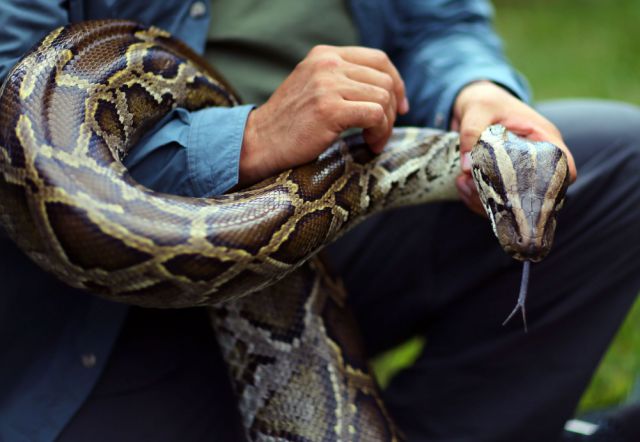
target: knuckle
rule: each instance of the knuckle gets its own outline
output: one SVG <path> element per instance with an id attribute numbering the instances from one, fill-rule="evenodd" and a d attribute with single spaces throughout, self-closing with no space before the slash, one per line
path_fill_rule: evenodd
<path id="1" fill-rule="evenodd" d="M 310 50 L 308 54 L 311 55 L 319 55 L 329 51 L 330 47 L 331 46 L 325 45 L 314 45 Z"/>
<path id="2" fill-rule="evenodd" d="M 386 118 L 386 114 L 384 108 L 380 105 L 376 103 L 368 108 L 368 116 L 370 120 L 371 120 L 373 124 L 378 125 L 383 124 Z"/>
<path id="3" fill-rule="evenodd" d="M 384 89 L 388 90 L 392 90 L 394 86 L 394 81 L 390 74 L 384 73 L 383 72 L 381 79 L 381 85 Z"/>
<path id="4" fill-rule="evenodd" d="M 492 96 L 485 94 L 480 94 L 474 98 L 473 103 L 476 107 L 488 109 L 495 108 L 497 104 L 495 98 Z"/>
<path id="5" fill-rule="evenodd" d="M 394 110 L 390 110 L 390 112 L 387 116 L 387 118 L 388 130 L 391 131 L 392 130 L 395 123 L 396 118 L 396 114 Z"/>
<path id="6" fill-rule="evenodd" d="M 316 95 L 314 98 L 314 112 L 317 117 L 323 120 L 328 119 L 332 115 L 333 105 L 332 100 L 328 99 L 327 95 Z"/>
<path id="7" fill-rule="evenodd" d="M 326 80 L 323 76 L 319 75 L 314 75 L 309 79 L 308 86 L 312 89 L 314 94 L 321 95 L 325 93 L 330 82 Z"/>
<path id="8" fill-rule="evenodd" d="M 480 136 L 481 132 L 481 130 L 475 127 L 464 127 L 460 132 L 460 134 L 461 138 L 465 139 L 474 140 L 474 141 Z"/>
<path id="9" fill-rule="evenodd" d="M 385 105 L 389 103 L 391 99 L 392 95 L 389 91 L 385 89 L 377 88 L 376 91 L 378 98 L 379 102 L 385 104 Z"/>
<path id="10" fill-rule="evenodd" d="M 374 62 L 381 64 L 385 64 L 389 62 L 389 58 L 385 52 L 379 49 L 372 49 L 372 55 L 371 55 Z"/>
<path id="11" fill-rule="evenodd" d="M 326 54 L 318 57 L 314 60 L 314 68 L 316 72 L 321 72 L 334 70 L 336 68 L 340 66 L 341 61 L 340 57 L 336 54 Z"/>
<path id="12" fill-rule="evenodd" d="M 309 64 L 310 64 L 309 59 L 310 58 L 304 58 L 297 63 L 294 69 L 294 71 L 298 71 L 299 72 L 304 71 Z"/>

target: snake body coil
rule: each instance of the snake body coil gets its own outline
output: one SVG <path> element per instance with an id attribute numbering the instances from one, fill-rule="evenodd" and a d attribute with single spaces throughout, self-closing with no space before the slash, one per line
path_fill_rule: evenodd
<path id="1" fill-rule="evenodd" d="M 71 285 L 113 300 L 142 306 L 166 308 L 208 306 L 234 382 L 248 439 L 321 441 L 332 440 L 396 440 L 400 438 L 383 405 L 361 349 L 339 284 L 328 277 L 319 260 L 311 259 L 320 248 L 372 213 L 388 208 L 455 198 L 454 176 L 459 172 L 457 134 L 421 129 L 396 129 L 384 153 L 374 157 L 358 136 L 336 141 L 316 162 L 291 170 L 242 191 L 201 200 L 156 193 L 134 182 L 120 161 L 137 141 L 175 106 L 193 110 L 208 106 L 232 106 L 238 102 L 225 82 L 193 52 L 161 30 L 125 21 L 111 20 L 80 23 L 54 30 L 18 63 L 3 85 L 0 100 L 0 221 L 13 240 L 40 266 Z M 498 186 L 485 201 L 496 229 L 503 225 L 502 210 L 515 210 L 496 197 L 505 194 Z M 536 211 L 553 221 L 556 205 L 563 197 L 549 191 L 544 201 L 553 200 L 550 213 L 544 202 Z M 496 167 L 487 149 L 489 170 L 477 168 L 478 185 L 491 181 Z M 554 170 L 552 180 L 567 181 Z M 499 137 L 501 128 L 493 128 L 493 137 Z M 513 219 L 520 224 L 532 217 Z"/>

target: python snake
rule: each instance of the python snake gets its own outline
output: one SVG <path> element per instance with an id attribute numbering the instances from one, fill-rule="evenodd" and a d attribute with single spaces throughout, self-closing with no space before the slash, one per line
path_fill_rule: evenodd
<path id="1" fill-rule="evenodd" d="M 0 222 L 9 235 L 36 263 L 70 285 L 116 301 L 147 307 L 168 308 L 207 306 L 232 377 L 248 439 L 269 441 L 398 440 L 402 438 L 385 409 L 367 363 L 339 281 L 331 278 L 315 255 L 322 247 L 371 214 L 390 208 L 457 198 L 453 181 L 459 170 L 458 134 L 415 128 L 395 129 L 382 155 L 373 155 L 358 135 L 335 141 L 315 162 L 284 172 L 247 189 L 210 198 L 190 198 L 156 193 L 134 182 L 121 162 L 132 146 L 173 108 L 199 109 L 206 106 L 234 106 L 238 101 L 225 81 L 194 52 L 162 30 L 120 20 L 77 23 L 52 31 L 14 67 L 0 90 Z M 499 126 L 490 127 L 473 150 L 473 175 L 498 238 L 506 251 L 519 259 L 538 260 L 549 250 L 555 227 L 555 217 L 568 183 L 566 156 L 555 146 L 518 139 Z"/>

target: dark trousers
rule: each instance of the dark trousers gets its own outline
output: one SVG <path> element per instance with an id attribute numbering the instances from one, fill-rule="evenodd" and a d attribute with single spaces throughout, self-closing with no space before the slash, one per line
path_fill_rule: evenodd
<path id="1" fill-rule="evenodd" d="M 503 254 L 491 232 L 488 221 L 470 212 L 458 202 L 409 208 L 379 215 L 359 227 L 328 249 L 333 266 L 344 278 L 370 354 L 375 355 L 417 334 L 426 337 L 427 345 L 415 364 L 395 377 L 385 392 L 386 401 L 394 417 L 412 441 L 469 442 L 545 442 L 555 440 L 574 409 L 595 368 L 640 289 L 640 109 L 607 102 L 567 101 L 543 105 L 539 109 L 559 126 L 576 159 L 580 178 L 569 190 L 567 202 L 560 214 L 554 249 L 542 263 L 533 265 L 527 306 L 530 331 L 525 334 L 518 316 L 505 327 L 500 325 L 515 304 L 522 266 Z M 102 378 L 90 398 L 64 432 L 60 440 L 232 441 L 240 439 L 234 403 L 219 355 L 207 353 L 214 345 L 212 339 L 193 340 L 195 319 L 194 313 L 175 312 L 182 320 L 148 312 L 144 315 L 131 315 Z M 160 340 L 147 330 L 150 324 L 156 331 L 164 320 L 173 332 Z"/>
<path id="2" fill-rule="evenodd" d="M 545 104 L 539 109 L 559 127 L 577 162 L 579 178 L 569 190 L 566 203 L 559 215 L 556 242 L 548 258 L 532 267 L 527 307 L 530 332 L 525 334 L 519 316 L 504 327 L 500 325 L 515 305 L 522 266 L 502 253 L 486 219 L 471 214 L 460 202 L 417 207 L 385 213 L 361 226 L 329 249 L 332 261 L 343 277 L 370 353 L 375 355 L 418 333 L 428 342 L 415 364 L 395 377 L 385 392 L 386 402 L 411 441 L 486 442 L 509 441 L 554 441 L 570 416 L 599 361 L 640 290 L 640 109 L 606 102 L 572 101 Z"/>

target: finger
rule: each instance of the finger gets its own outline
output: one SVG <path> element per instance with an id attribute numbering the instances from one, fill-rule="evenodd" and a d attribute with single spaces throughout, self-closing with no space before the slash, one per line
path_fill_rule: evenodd
<path id="1" fill-rule="evenodd" d="M 391 131 L 386 132 L 382 132 L 378 131 L 374 128 L 370 129 L 365 129 L 363 132 L 363 137 L 366 143 L 369 147 L 372 152 L 377 154 L 381 153 L 384 149 L 391 135 Z"/>
<path id="2" fill-rule="evenodd" d="M 390 75 L 384 73 L 368 67 L 356 65 L 349 62 L 350 66 L 346 68 L 345 74 L 347 78 L 359 84 L 364 84 L 384 90 L 389 97 L 388 103 L 384 103 L 385 106 L 389 106 L 387 117 L 391 126 L 395 123 L 396 116 L 399 111 L 397 99 L 393 87 L 393 80 Z"/>
<path id="3" fill-rule="evenodd" d="M 345 75 L 350 79 L 362 83 L 366 83 L 387 90 L 392 96 L 396 112 L 400 112 L 400 106 L 402 103 L 398 102 L 397 96 L 394 89 L 394 81 L 391 75 L 366 66 L 349 63 L 345 68 Z"/>
<path id="4" fill-rule="evenodd" d="M 367 101 L 377 103 L 381 105 L 385 111 L 387 119 L 387 124 L 386 131 L 389 132 L 392 130 L 396 117 L 396 109 L 395 96 L 387 90 L 372 85 L 351 80 L 347 80 L 347 82 L 338 86 L 338 91 L 345 100 L 354 101 Z"/>
<path id="5" fill-rule="evenodd" d="M 478 208 L 469 198 L 461 194 L 460 199 L 465 205 L 470 210 L 474 213 L 475 213 L 486 218 L 487 216 L 486 212 L 482 209 Z"/>
<path id="6" fill-rule="evenodd" d="M 381 125 L 370 127 L 372 128 L 366 128 L 363 132 L 363 137 L 365 141 L 369 146 L 374 153 L 380 153 L 384 148 L 391 134 L 391 130 L 390 130 L 382 124 Z M 386 115 L 385 118 L 386 121 Z"/>
<path id="7" fill-rule="evenodd" d="M 460 123 L 458 119 L 454 116 L 455 117 L 452 117 L 450 124 L 450 130 L 454 131 L 455 132 L 459 132 L 460 127 Z"/>
<path id="8" fill-rule="evenodd" d="M 352 46 L 335 48 L 343 59 L 352 63 L 372 68 L 385 73 L 391 76 L 394 84 L 393 89 L 396 95 L 396 99 L 399 104 L 398 113 L 403 114 L 408 113 L 409 105 L 405 95 L 405 85 L 397 69 L 383 51 L 376 49 Z"/>
<path id="9" fill-rule="evenodd" d="M 343 126 L 343 130 L 354 127 L 362 128 L 364 141 L 366 142 L 374 153 L 380 153 L 383 149 L 391 133 L 391 127 L 388 121 L 384 107 L 378 103 L 367 101 L 354 101 L 344 100 L 336 113 L 336 118 L 341 122 L 348 126 Z"/>
<path id="10" fill-rule="evenodd" d="M 469 209 L 482 216 L 487 217 L 486 212 L 481 202 L 474 183 L 471 178 L 465 175 L 461 175 L 456 178 L 456 187 L 460 196 L 460 198 Z"/>
<path id="11" fill-rule="evenodd" d="M 364 134 L 366 142 L 372 147 L 383 140 L 387 133 L 388 124 L 386 114 L 383 107 L 380 104 L 366 101 L 353 101 L 343 100 L 340 105 L 336 107 L 335 118 L 340 122 L 342 131 L 353 127 L 365 129 Z"/>
<path id="12" fill-rule="evenodd" d="M 480 110 L 473 110 L 475 111 L 465 113 L 460 122 L 460 152 L 463 157 L 461 163 L 463 173 L 470 173 L 470 164 L 464 160 L 464 155 L 469 152 L 478 140 L 482 132 L 489 126 L 495 122 L 490 112 L 484 112 Z"/>
<path id="13" fill-rule="evenodd" d="M 394 87 L 394 80 L 392 76 L 379 70 L 366 66 L 347 62 L 344 71 L 345 75 L 349 78 L 353 80 L 374 85 L 387 90 L 390 92 L 395 92 Z"/>

